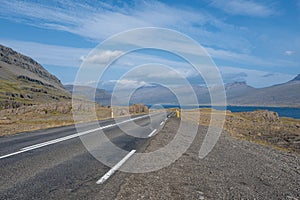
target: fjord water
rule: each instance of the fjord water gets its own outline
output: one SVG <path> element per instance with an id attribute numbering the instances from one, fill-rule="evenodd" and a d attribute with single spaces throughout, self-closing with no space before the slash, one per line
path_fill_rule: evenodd
<path id="1" fill-rule="evenodd" d="M 218 110 L 222 110 L 226 109 L 231 111 L 232 112 L 249 112 L 257 110 L 266 110 L 273 111 L 278 113 L 280 117 L 288 117 L 298 119 L 300 119 L 300 108 L 284 107 L 272 107 L 252 106 L 232 106 L 222 107 L 214 106 L 213 108 Z M 163 105 L 164 108 L 173 108 L 175 107 L 184 109 L 203 108 L 211 108 L 211 106 L 188 106 L 168 105 Z"/>

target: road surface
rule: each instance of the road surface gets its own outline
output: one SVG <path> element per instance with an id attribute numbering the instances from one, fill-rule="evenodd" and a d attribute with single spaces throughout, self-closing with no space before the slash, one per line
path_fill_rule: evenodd
<path id="1" fill-rule="evenodd" d="M 155 114 L 150 117 L 146 115 L 137 116 L 132 119 L 118 119 L 118 126 L 113 119 L 100 121 L 96 123 L 81 124 L 79 134 L 74 126 L 69 126 L 18 134 L 13 136 L 0 137 L 0 199 L 58 199 L 70 197 L 78 199 L 95 198 L 99 195 L 105 186 L 96 184 L 102 182 L 100 179 L 111 169 L 94 158 L 85 148 L 80 139 L 79 135 L 95 133 L 99 130 L 99 125 L 103 131 L 112 142 L 119 147 L 128 151 L 143 152 L 150 138 L 160 130 L 166 120 L 166 116 L 162 114 Z M 124 155 L 112 155 L 112 158 L 116 164 L 124 158 Z M 129 133 L 142 136 L 144 138 L 136 138 L 124 133 Z M 122 179 L 114 184 L 116 191 Z M 133 122 L 139 126 L 133 128 L 129 122 Z M 121 125 L 122 130 L 118 127 Z"/>
<path id="2" fill-rule="evenodd" d="M 172 164 L 160 170 L 148 173 L 133 174 L 121 172 L 117 172 L 111 176 L 103 183 L 96 184 L 112 170 L 94 158 L 86 149 L 79 138 L 75 134 L 76 130 L 73 126 L 69 126 L 26 133 L 0 138 L 1 153 L 0 166 L 0 199 L 115 199 L 119 200 L 128 199 L 235 199 L 282 199 L 295 200 L 300 199 L 300 155 L 277 150 L 273 148 L 234 138 L 223 132 L 216 145 L 206 158 L 200 159 L 198 155 L 200 147 L 207 130 L 206 126 L 199 126 L 198 133 L 188 150 Z M 150 118 L 141 116 L 133 121 L 141 127 L 135 127 L 128 123 L 122 123 L 122 130 L 116 126 L 109 126 L 115 122 L 112 120 L 100 121 L 101 127 L 105 127 L 104 132 L 115 144 L 129 152 L 152 152 L 168 144 L 173 138 L 177 131 L 180 120 L 175 118 L 169 118 L 164 124 L 165 116 L 158 114 Z M 98 128 L 94 123 L 82 125 L 83 133 Z M 118 164 L 126 155 L 112 155 L 112 159 Z M 146 137 L 136 138 L 123 134 L 125 132 Z M 186 121 L 180 121 L 189 127 L 199 125 Z"/>

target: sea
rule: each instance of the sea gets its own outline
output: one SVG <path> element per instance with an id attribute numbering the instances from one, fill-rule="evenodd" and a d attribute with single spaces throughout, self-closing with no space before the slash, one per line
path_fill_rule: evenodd
<path id="1" fill-rule="evenodd" d="M 300 119 L 300 108 L 282 107 L 271 107 L 251 106 L 231 106 L 223 107 L 215 106 L 212 108 L 219 110 L 224 110 L 226 109 L 231 111 L 232 112 L 248 112 L 258 110 L 267 110 L 277 112 L 280 117 L 288 117 L 298 119 Z M 173 108 L 175 107 L 184 109 L 203 108 L 211 108 L 211 106 L 188 106 L 168 105 L 161 105 L 165 108 Z"/>

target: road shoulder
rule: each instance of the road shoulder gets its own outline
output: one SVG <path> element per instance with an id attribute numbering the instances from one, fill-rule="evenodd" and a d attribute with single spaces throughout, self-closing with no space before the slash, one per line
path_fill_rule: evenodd
<path id="1" fill-rule="evenodd" d="M 142 174 L 132 174 L 126 177 L 122 184 L 118 193 L 115 199 L 242 199 L 287 199 L 300 199 L 300 185 L 299 181 L 300 177 L 299 171 L 300 159 L 298 155 L 278 150 L 246 141 L 234 138 L 225 133 L 222 134 L 217 144 L 209 155 L 202 159 L 198 158 L 198 154 L 202 141 L 207 129 L 205 126 L 200 126 L 196 137 L 193 143 L 188 150 L 179 159 L 169 166 L 158 171 Z M 179 119 L 170 119 L 166 124 L 163 130 L 151 140 L 146 152 L 153 151 L 166 145 L 174 136 Z"/>

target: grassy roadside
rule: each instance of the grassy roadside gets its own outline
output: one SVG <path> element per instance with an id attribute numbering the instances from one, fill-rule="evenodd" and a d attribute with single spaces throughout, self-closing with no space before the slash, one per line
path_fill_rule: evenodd
<path id="1" fill-rule="evenodd" d="M 281 150 L 293 152 L 300 153 L 300 120 L 296 119 L 289 118 L 283 117 L 279 117 L 277 113 L 269 111 L 264 111 L 247 112 L 233 113 L 229 111 L 226 111 L 226 119 L 224 124 L 223 129 L 232 136 L 236 138 L 246 140 L 257 143 L 261 145 L 271 146 L 272 147 Z M 209 126 L 210 120 L 211 115 L 215 115 L 219 116 L 224 115 L 224 113 L 216 110 L 206 109 L 196 109 L 192 110 L 184 110 L 182 114 L 183 119 L 192 121 L 201 124 L 199 125 Z M 222 127 L 221 121 L 216 121 L 213 125 L 220 127 Z M 198 120 L 196 112 L 200 112 L 200 117 Z"/>
<path id="2" fill-rule="evenodd" d="M 78 108 L 73 108 L 71 102 L 61 102 L 59 103 L 55 103 L 45 104 L 30 106 L 25 106 L 15 109 L 8 109 L 0 111 L 0 136 L 12 135 L 18 133 L 63 126 L 66 126 L 74 124 L 74 119 L 73 112 L 80 116 L 80 119 L 75 120 L 77 124 L 78 123 L 90 122 L 107 119 L 111 118 L 111 114 L 112 108 L 95 105 L 96 116 L 93 115 L 93 111 L 90 107 L 85 109 L 84 106 L 78 106 Z M 129 108 L 130 114 L 125 107 L 113 107 L 114 117 L 119 117 L 138 114 L 145 113 L 147 112 L 147 110 L 141 109 L 135 109 L 139 106 L 135 105 Z"/>

